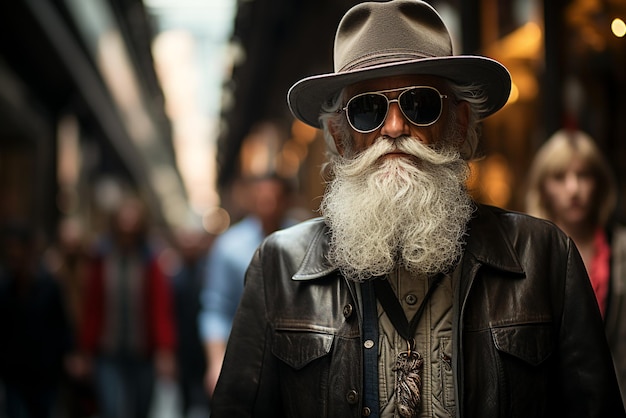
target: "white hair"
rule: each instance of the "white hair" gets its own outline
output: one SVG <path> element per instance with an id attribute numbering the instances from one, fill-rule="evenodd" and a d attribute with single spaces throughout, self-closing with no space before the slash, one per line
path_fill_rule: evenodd
<path id="1" fill-rule="evenodd" d="M 413 138 L 405 137 L 391 141 L 382 137 L 365 151 L 351 159 L 339 157 L 332 166 L 333 176 L 321 204 L 321 210 L 330 228 L 331 236 L 329 259 L 349 279 L 359 281 L 391 272 L 399 264 L 411 272 L 430 274 L 450 270 L 461 255 L 466 226 L 474 207 L 465 187 L 469 171 L 467 163 L 460 156 L 458 150 L 434 150 Z M 414 157 L 387 158 L 380 162 L 380 157 L 394 150 L 398 150 Z"/>

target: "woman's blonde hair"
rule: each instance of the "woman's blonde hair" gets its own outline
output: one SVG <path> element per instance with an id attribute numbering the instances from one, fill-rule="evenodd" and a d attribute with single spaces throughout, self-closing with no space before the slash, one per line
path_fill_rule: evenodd
<path id="1" fill-rule="evenodd" d="M 593 216 L 599 225 L 606 225 L 615 209 L 617 201 L 617 193 L 615 180 L 607 161 L 591 137 L 582 131 L 572 130 L 559 130 L 550 137 L 538 150 L 530 167 L 528 187 L 526 197 L 526 210 L 529 214 L 546 219 L 554 220 L 549 208 L 544 189 L 546 179 L 558 173 L 563 172 L 574 157 L 579 157 L 584 161 L 595 181 L 595 189 L 593 198 L 595 205 Z"/>

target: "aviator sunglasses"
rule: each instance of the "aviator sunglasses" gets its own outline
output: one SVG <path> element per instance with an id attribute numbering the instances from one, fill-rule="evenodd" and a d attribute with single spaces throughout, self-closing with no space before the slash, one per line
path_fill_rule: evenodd
<path id="1" fill-rule="evenodd" d="M 376 131 L 384 124 L 389 110 L 390 103 L 397 102 L 402 113 L 412 124 L 422 127 L 434 124 L 441 116 L 443 104 L 441 99 L 448 98 L 433 87 L 427 86 L 410 86 L 400 88 L 362 93 L 352 97 L 340 111 L 345 111 L 350 126 L 356 131 L 364 134 Z M 390 99 L 384 94 L 401 91 L 396 99 Z"/>

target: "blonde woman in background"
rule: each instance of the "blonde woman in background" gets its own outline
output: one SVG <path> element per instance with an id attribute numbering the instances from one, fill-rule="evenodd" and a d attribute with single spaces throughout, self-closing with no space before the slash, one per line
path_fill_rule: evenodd
<path id="1" fill-rule="evenodd" d="M 531 166 L 526 203 L 528 212 L 532 215 L 551 220 L 573 239 L 581 254 L 592 284 L 605 325 L 605 329 L 614 360 L 623 400 L 626 400 L 626 228 L 611 224 L 610 219 L 616 207 L 617 196 L 616 185 L 608 163 L 589 135 L 583 132 L 574 130 L 559 130 L 538 151 Z"/>

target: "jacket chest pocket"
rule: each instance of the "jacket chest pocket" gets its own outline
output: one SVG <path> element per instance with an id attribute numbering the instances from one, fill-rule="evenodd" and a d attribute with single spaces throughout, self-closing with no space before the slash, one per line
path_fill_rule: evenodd
<path id="1" fill-rule="evenodd" d="M 550 356 L 554 349 L 554 343 L 552 325 L 548 323 L 541 323 L 537 324 L 533 324 L 515 325 L 491 328 L 493 341 L 497 350 L 502 353 L 505 353 L 531 366 L 538 366 L 542 363 Z"/>
<path id="2" fill-rule="evenodd" d="M 536 323 L 534 324 L 520 324 L 491 328 L 491 336 L 498 356 L 496 361 L 498 373 L 496 389 L 499 393 L 499 399 L 503 401 L 501 405 L 503 416 L 545 416 L 548 407 L 545 403 L 545 393 L 551 393 L 558 383 L 554 381 L 553 365 L 554 353 L 556 345 L 554 331 L 550 323 Z"/>
<path id="3" fill-rule="evenodd" d="M 275 329 L 271 348 L 273 356 L 278 360 L 279 379 L 282 402 L 287 416 L 316 417 L 327 417 L 331 382 L 331 352 L 335 338 L 333 334 L 306 330 L 287 330 Z"/>
<path id="4" fill-rule="evenodd" d="M 290 367 L 295 370 L 300 370 L 310 363 L 316 360 L 326 356 L 330 353 L 334 338 L 333 334 L 314 332 L 308 330 L 298 331 L 277 329 L 275 332 L 272 347 L 272 352 L 274 356 Z"/>

